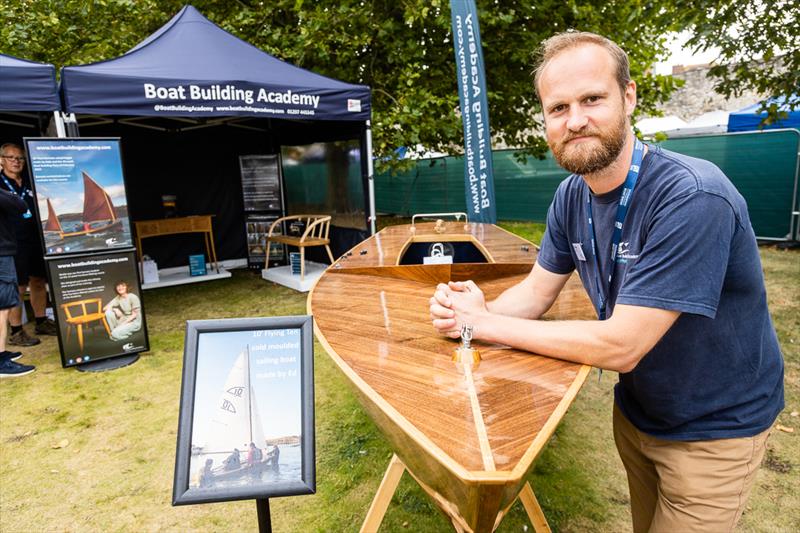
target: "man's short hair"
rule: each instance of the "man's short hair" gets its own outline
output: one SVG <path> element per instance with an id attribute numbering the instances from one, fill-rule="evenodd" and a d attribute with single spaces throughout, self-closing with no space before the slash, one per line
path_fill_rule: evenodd
<path id="1" fill-rule="evenodd" d="M 616 65 L 616 76 L 619 87 L 623 93 L 631 80 L 628 56 L 618 45 L 606 37 L 589 32 L 568 31 L 556 34 L 542 42 L 535 54 L 534 86 L 537 96 L 539 96 L 539 82 L 543 70 L 552 59 L 562 52 L 586 44 L 592 44 L 602 47 L 610 54 Z"/>
<path id="2" fill-rule="evenodd" d="M 1 145 L 0 146 L 0 156 L 4 155 L 6 154 L 6 150 L 10 148 L 17 148 L 19 151 L 24 152 L 24 151 L 21 146 L 15 143 L 6 143 Z"/>

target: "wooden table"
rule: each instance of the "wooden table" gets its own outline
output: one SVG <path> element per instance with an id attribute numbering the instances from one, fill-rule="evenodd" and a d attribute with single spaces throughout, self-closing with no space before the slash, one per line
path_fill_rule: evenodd
<path id="1" fill-rule="evenodd" d="M 203 233 L 207 255 L 210 262 L 214 264 L 215 271 L 220 272 L 215 251 L 212 223 L 212 215 L 195 215 L 191 216 L 139 221 L 134 222 L 136 237 L 136 245 L 141 262 L 143 256 L 142 239 L 149 237 L 186 233 Z"/>
<path id="2" fill-rule="evenodd" d="M 313 314 L 318 340 L 351 383 L 369 416 L 375 421 L 395 453 L 363 523 L 362 532 L 376 532 L 403 472 L 408 472 L 449 518 L 457 532 L 492 532 L 518 497 L 538 533 L 550 530 L 528 480 L 536 459 L 585 380 L 591 367 L 478 341 L 473 344 L 482 354 L 482 362 L 472 369 L 451 361 L 456 342 L 435 334 L 429 317 L 429 299 L 439 282 L 474 279 L 490 300 L 528 275 L 538 252 L 532 244 L 493 225 L 447 223 L 440 234 L 432 223 L 386 228 L 338 259 L 319 280 L 308 298 L 308 314 Z M 472 243 L 486 259 L 487 263 L 433 264 L 401 264 L 406 252 L 419 243 L 439 243 Z M 578 277 L 573 275 L 545 317 L 556 319 L 592 319 L 596 315 Z"/>

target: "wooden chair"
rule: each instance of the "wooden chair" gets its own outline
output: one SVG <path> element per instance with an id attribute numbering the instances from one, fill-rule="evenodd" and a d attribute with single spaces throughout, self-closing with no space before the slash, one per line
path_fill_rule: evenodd
<path id="1" fill-rule="evenodd" d="M 102 302 L 101 298 L 93 298 L 60 304 L 65 314 L 68 325 L 66 343 L 70 339 L 71 326 L 75 326 L 77 330 L 78 340 L 81 352 L 82 352 L 84 347 L 83 332 L 83 326 L 95 321 L 101 321 L 105 328 L 108 335 L 110 336 L 111 332 L 102 308 Z M 96 307 L 96 311 L 91 309 Z"/>
<path id="2" fill-rule="evenodd" d="M 304 281 L 304 254 L 305 247 L 318 246 L 324 246 L 332 264 L 334 260 L 332 253 L 329 247 L 329 231 L 331 216 L 307 214 L 282 217 L 273 222 L 266 238 L 266 242 L 267 256 L 269 256 L 269 243 L 272 242 L 282 243 L 299 248 L 301 256 L 301 281 Z M 301 236 L 272 234 L 276 227 L 280 227 L 279 224 L 283 222 L 291 223 L 293 221 L 299 221 L 305 223 L 305 230 Z M 265 271 L 269 266 L 269 262 L 268 257 L 265 266 Z"/>

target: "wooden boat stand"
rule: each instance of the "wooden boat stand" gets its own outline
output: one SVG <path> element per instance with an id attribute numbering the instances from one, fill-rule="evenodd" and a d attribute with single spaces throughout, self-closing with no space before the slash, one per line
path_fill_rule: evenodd
<path id="1" fill-rule="evenodd" d="M 457 512 L 456 507 L 424 483 L 411 472 L 395 453 L 393 454 L 383 479 L 374 497 L 359 533 L 377 533 L 393 496 L 396 491 L 403 473 L 407 471 L 427 494 L 431 497 L 440 509 L 451 521 L 457 533 L 474 533 Z M 529 482 L 526 482 L 517 497 L 521 502 L 536 533 L 551 533 L 550 528 L 532 489 Z M 516 500 L 498 514 L 493 530 L 497 528 L 505 515 Z"/>

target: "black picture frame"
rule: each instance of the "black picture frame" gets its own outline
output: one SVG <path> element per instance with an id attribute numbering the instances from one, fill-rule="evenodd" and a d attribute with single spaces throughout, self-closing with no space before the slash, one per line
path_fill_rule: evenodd
<path id="1" fill-rule="evenodd" d="M 127 198 L 127 182 L 124 169 L 124 160 L 120 137 L 25 137 L 23 140 L 28 158 L 28 167 L 31 189 L 36 200 L 34 217 L 37 222 L 43 253 L 46 257 L 57 257 L 73 254 L 77 255 L 94 252 L 110 252 L 134 247 L 133 229 L 130 219 L 130 208 Z M 41 176 L 35 169 L 38 160 L 35 154 L 38 145 L 58 147 L 53 155 L 75 157 L 84 152 L 86 157 L 91 156 L 93 151 L 88 149 L 94 146 L 96 154 L 106 152 L 105 157 L 97 156 L 82 163 L 82 169 L 91 168 L 94 175 L 87 174 L 92 181 L 99 180 L 105 186 L 114 189 L 113 197 L 124 198 L 124 206 L 113 202 L 108 192 L 96 182 L 94 186 L 102 190 L 115 214 L 115 222 L 106 229 L 92 228 L 92 236 L 101 238 L 90 238 L 86 235 L 77 235 L 64 228 L 65 233 L 57 235 L 55 231 L 47 231 L 43 225 L 50 217 L 49 209 L 45 212 L 40 204 L 40 200 L 47 201 L 47 197 L 42 195 L 46 187 L 40 183 L 43 179 L 53 179 L 50 175 Z M 68 194 L 64 185 L 53 184 L 49 186 L 58 191 L 57 201 L 67 198 L 78 198 L 77 194 Z M 114 179 L 106 184 L 95 172 L 99 169 L 106 175 L 111 174 Z"/>
<path id="2" fill-rule="evenodd" d="M 149 351 L 149 339 L 145 309 L 138 272 L 138 264 L 134 248 L 100 253 L 90 253 L 45 257 L 48 281 L 54 303 L 54 316 L 58 331 L 59 349 L 63 368 L 71 367 L 117 357 Z M 136 296 L 139 302 L 140 326 L 123 339 L 110 338 L 106 325 L 114 332 L 114 327 L 108 318 L 100 318 L 104 306 L 116 296 L 116 283 L 124 280 L 128 293 Z M 90 315 L 91 321 L 67 321 L 67 307 L 72 315 Z M 101 300 L 100 307 L 88 300 Z M 86 302 L 86 306 L 81 306 L 81 302 Z"/>
<path id="3" fill-rule="evenodd" d="M 313 320 L 310 315 L 297 316 L 187 321 L 172 505 L 181 505 L 311 494 L 316 491 L 313 359 Z M 243 440 L 237 429 L 241 428 L 242 420 L 249 421 L 249 441 L 255 442 L 256 427 L 272 420 L 257 403 L 280 393 L 280 412 L 299 412 L 299 420 L 281 418 L 281 427 L 299 428 L 300 434 L 266 439 L 263 427 L 261 437 L 265 439 L 261 460 L 241 461 L 241 465 L 226 471 L 227 448 Z M 279 441 L 286 443 L 277 460 L 270 458 Z M 248 338 L 264 340 L 252 347 L 242 347 Z M 291 449 L 296 436 L 299 450 Z M 273 450 L 266 449 L 273 440 Z M 295 354 L 299 355 L 297 361 L 291 361 Z M 224 425 L 217 419 L 225 417 Z M 290 376 L 281 378 L 281 372 Z M 272 404 L 275 413 L 278 406 Z"/>

